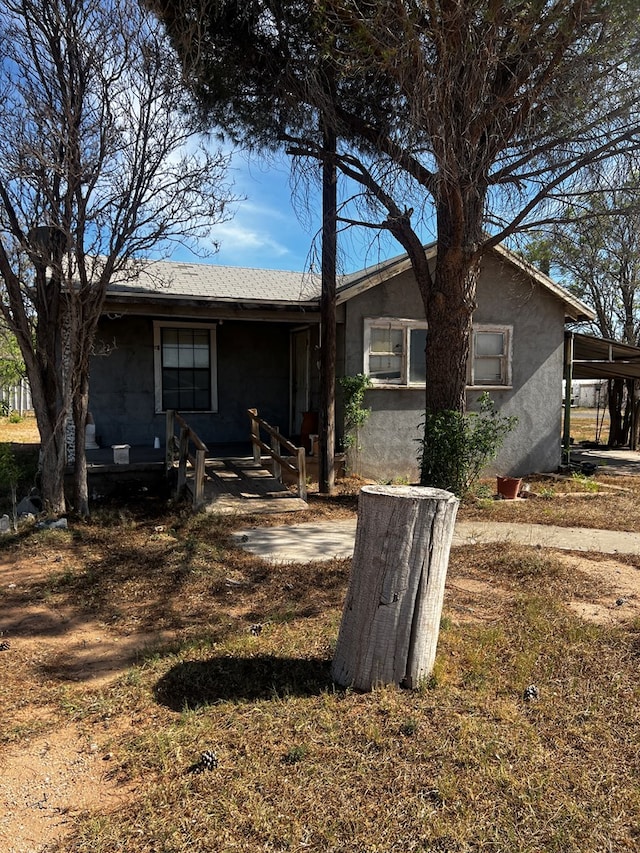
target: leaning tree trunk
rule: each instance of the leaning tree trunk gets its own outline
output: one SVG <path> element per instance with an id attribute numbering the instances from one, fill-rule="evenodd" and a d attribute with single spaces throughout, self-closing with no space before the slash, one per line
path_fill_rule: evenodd
<path id="1" fill-rule="evenodd" d="M 474 174 L 463 178 L 459 173 L 458 161 L 446 145 L 440 153 L 441 165 L 446 175 L 451 168 L 454 179 L 442 182 L 436 207 L 437 235 L 437 249 L 433 285 L 427 296 L 423 295 L 429 331 L 426 348 L 426 411 L 432 413 L 447 411 L 465 412 L 466 406 L 467 366 L 473 312 L 476 307 L 476 294 L 480 268 L 479 248 L 482 243 L 485 192 L 481 181 Z"/>
<path id="2" fill-rule="evenodd" d="M 451 493 L 441 490 L 408 486 L 366 486 L 360 491 L 358 521 L 351 576 L 332 668 L 332 677 L 338 684 L 364 690 L 383 684 L 393 684 L 416 688 L 430 676 L 434 664 L 450 548 L 459 500 Z"/>

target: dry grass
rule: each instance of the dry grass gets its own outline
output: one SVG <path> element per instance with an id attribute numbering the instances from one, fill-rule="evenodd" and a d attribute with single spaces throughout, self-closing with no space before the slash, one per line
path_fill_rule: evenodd
<path id="1" fill-rule="evenodd" d="M 12 422 L 8 417 L 0 417 L 0 442 L 8 442 L 26 444 L 38 444 L 40 440 L 38 429 L 34 415 L 29 415 Z"/>
<path id="2" fill-rule="evenodd" d="M 136 631 L 157 639 L 137 661 L 105 686 L 70 679 L 66 660 L 49 650 L 44 636 L 37 645 L 16 640 L 5 654 L 0 695 L 0 749 L 27 741 L 37 733 L 73 720 L 109 752 L 108 775 L 129 792 L 116 814 L 96 809 L 76 818 L 70 835 L 47 853 L 163 853 L 261 851 L 476 853 L 590 853 L 636 851 L 640 845 L 639 700 L 640 624 L 608 629 L 581 622 L 563 604 L 568 597 L 594 595 L 594 587 L 546 551 L 513 547 L 470 547 L 454 550 L 436 668 L 430 683 L 414 693 L 386 687 L 365 695 L 333 688 L 328 671 L 348 578 L 349 561 L 271 567 L 227 544 L 233 521 L 170 512 L 150 501 L 128 509 L 103 510 L 91 523 L 63 531 L 30 531 L 3 543 L 3 559 L 33 568 L 14 589 L 1 589 L 9 613 L 35 604 L 69 615 L 69 630 L 83 620 L 96 620 L 115 647 Z M 483 586 L 474 604 L 491 612 L 490 618 L 466 620 L 455 586 L 465 578 Z M 216 751 L 218 767 L 210 771 L 192 772 L 205 749 Z M 322 504 L 325 517 L 350 511 L 345 497 Z M 535 683 L 539 697 L 527 702 L 522 691 Z"/>
<path id="3" fill-rule="evenodd" d="M 530 487 L 530 497 L 513 501 L 494 500 L 495 478 L 482 481 L 476 489 L 475 495 L 464 502 L 458 517 L 467 520 L 506 521 L 557 525 L 565 527 L 583 527 L 627 531 L 640 531 L 640 478 L 636 476 L 614 476 L 598 473 L 591 477 L 579 475 L 567 476 L 547 476 L 537 475 L 524 480 Z"/>
<path id="4" fill-rule="evenodd" d="M 103 779 L 123 794 L 117 811 L 96 807 L 68 819 L 69 835 L 49 845 L 46 853 L 221 853 L 290 850 L 317 853 L 481 853 L 631 853 L 640 849 L 640 687 L 640 623 L 636 620 L 612 627 L 589 624 L 572 614 L 568 601 L 588 601 L 611 592 L 605 580 L 595 581 L 547 550 L 506 545 L 458 548 L 452 554 L 436 668 L 430 682 L 414 693 L 386 687 L 364 695 L 334 688 L 328 674 L 351 563 L 347 560 L 305 565 L 269 566 L 228 544 L 235 520 L 191 515 L 148 498 L 132 505 L 103 507 L 88 524 L 72 524 L 69 531 L 25 531 L 0 543 L 0 560 L 20 568 L 18 584 L 0 587 L 9 651 L 0 652 L 4 676 L 0 685 L 0 757 L 72 722 L 108 756 Z M 640 487 L 635 478 L 593 478 L 537 479 L 530 482 L 537 498 L 514 502 L 480 497 L 463 505 L 459 516 L 640 530 Z M 81 671 L 65 640 L 85 624 L 100 634 L 121 670 L 107 679 L 94 679 L 90 660 Z M 355 481 L 334 499 L 312 497 L 309 513 L 240 521 L 241 527 L 347 517 L 355 512 Z M 55 625 L 41 619 L 38 635 L 30 636 L 20 618 L 31 611 L 61 615 Z M 215 751 L 219 766 L 199 774 L 193 771 L 203 750 Z M 121 652 L 133 637 L 141 650 L 131 662 Z M 534 683 L 539 697 L 527 701 L 523 691 Z"/>
<path id="5" fill-rule="evenodd" d="M 592 443 L 598 441 L 599 444 L 606 444 L 608 439 L 610 419 L 609 418 L 608 410 L 601 410 L 590 408 L 576 408 L 571 410 L 571 437 L 576 444 L 582 442 L 588 442 Z"/>

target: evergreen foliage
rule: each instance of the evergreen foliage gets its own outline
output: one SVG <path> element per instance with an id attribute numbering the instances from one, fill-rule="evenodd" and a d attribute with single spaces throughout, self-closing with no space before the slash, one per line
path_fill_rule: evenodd
<path id="1" fill-rule="evenodd" d="M 284 145 L 291 154 L 323 162 L 320 126 L 329 127 L 339 139 L 335 166 L 356 189 L 341 216 L 342 222 L 395 237 L 407 254 L 424 304 L 427 325 L 425 406 L 428 413 L 465 411 L 468 352 L 481 258 L 490 247 L 557 216 L 562 197 L 582 192 L 593 165 L 640 149 L 638 38 L 639 0 L 500 0 L 466 0 L 462 2 L 393 0 L 149 0 L 166 25 L 183 63 L 184 77 L 199 101 L 202 117 L 244 143 L 257 148 Z M 437 249 L 433 265 L 426 258 L 423 235 L 426 227 L 435 230 Z"/>

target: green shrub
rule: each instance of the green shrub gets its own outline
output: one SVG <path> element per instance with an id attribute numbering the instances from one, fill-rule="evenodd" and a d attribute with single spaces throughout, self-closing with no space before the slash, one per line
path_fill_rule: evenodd
<path id="1" fill-rule="evenodd" d="M 357 374 L 353 376 L 344 376 L 339 381 L 344 397 L 344 449 L 358 449 L 359 431 L 366 422 L 371 413 L 371 409 L 363 407 L 366 390 L 371 387 L 371 380 L 366 374 Z"/>
<path id="2" fill-rule="evenodd" d="M 359 474 L 360 431 L 366 422 L 371 413 L 371 409 L 364 406 L 364 401 L 366 390 L 371 387 L 371 382 L 368 376 L 364 374 L 358 374 L 353 376 L 342 377 L 339 382 L 343 392 L 344 414 L 344 429 L 343 446 L 346 453 L 346 468 L 349 474 Z"/>
<path id="3" fill-rule="evenodd" d="M 461 497 L 466 494 L 479 477 L 483 469 L 497 454 L 507 434 L 515 427 L 518 419 L 514 416 L 504 416 L 497 412 L 489 395 L 485 392 L 479 398 L 479 410 L 467 413 L 448 411 L 427 414 L 423 425 L 424 433 L 420 441 L 419 461 L 422 485 L 445 489 Z"/>

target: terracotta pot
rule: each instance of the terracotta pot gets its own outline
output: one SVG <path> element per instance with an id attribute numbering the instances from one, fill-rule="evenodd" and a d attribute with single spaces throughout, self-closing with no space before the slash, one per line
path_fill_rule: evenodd
<path id="1" fill-rule="evenodd" d="M 511 500 L 517 498 L 522 482 L 522 478 L 504 477 L 497 476 L 497 492 L 505 499 L 509 499 Z"/>

